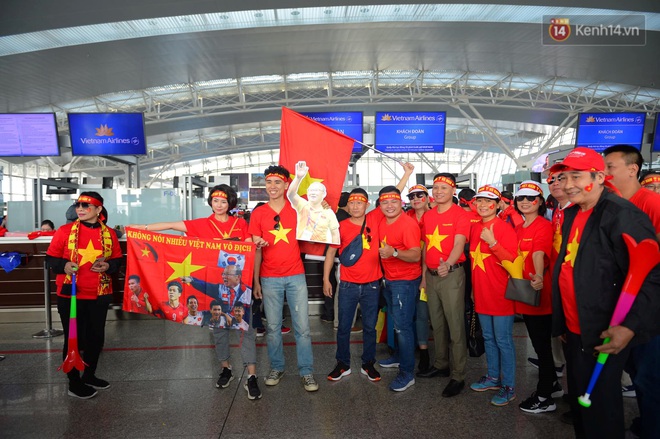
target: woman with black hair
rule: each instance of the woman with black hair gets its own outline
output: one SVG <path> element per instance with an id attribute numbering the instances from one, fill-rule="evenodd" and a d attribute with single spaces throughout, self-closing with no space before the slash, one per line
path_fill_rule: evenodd
<path id="1" fill-rule="evenodd" d="M 231 216 L 229 212 L 237 206 L 237 195 L 235 190 L 226 184 L 220 184 L 210 189 L 207 201 L 213 212 L 210 217 L 179 221 L 127 226 L 135 228 L 152 231 L 174 230 L 185 233 L 189 236 L 210 239 L 234 240 L 251 242 L 252 238 L 248 231 L 248 224 L 244 219 Z M 252 400 L 261 398 L 262 394 L 258 387 L 256 375 L 256 358 L 255 329 L 252 325 L 245 331 L 241 345 L 243 361 L 248 371 L 248 379 L 245 387 L 248 393 L 248 398 Z M 233 375 L 229 361 L 229 330 L 225 328 L 213 327 L 213 333 L 217 357 L 221 364 L 222 371 L 216 384 L 216 388 L 226 388 L 233 379 Z"/>
<path id="2" fill-rule="evenodd" d="M 91 398 L 97 394 L 97 389 L 106 389 L 110 387 L 110 383 L 95 376 L 98 360 L 104 344 L 104 334 L 107 311 L 112 299 L 112 284 L 109 274 L 118 271 L 122 254 L 116 235 L 105 224 L 106 219 L 103 213 L 103 198 L 96 192 L 82 192 L 74 205 L 77 216 L 76 220 L 59 228 L 56 232 L 47 251 L 46 261 L 56 274 L 57 294 L 57 307 L 65 334 L 69 333 L 69 325 L 73 275 L 76 274 L 77 331 L 78 341 L 85 367 L 82 377 L 76 368 L 67 373 L 69 381 L 68 395 L 82 399 Z M 68 351 L 68 338 L 64 338 L 63 358 L 66 358 Z"/>

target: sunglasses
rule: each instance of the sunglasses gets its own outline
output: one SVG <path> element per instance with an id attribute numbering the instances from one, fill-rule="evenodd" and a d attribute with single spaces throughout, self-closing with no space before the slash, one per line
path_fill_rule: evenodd
<path id="1" fill-rule="evenodd" d="M 370 234 L 371 232 L 371 231 L 369 227 L 366 227 L 365 230 L 367 234 L 366 237 L 367 242 L 370 243 L 371 243 L 372 238 Z"/>
<path id="2" fill-rule="evenodd" d="M 85 209 L 88 209 L 91 205 L 90 203 L 82 202 L 77 202 L 73 205 L 77 208 L 79 208 L 81 207 Z"/>
<path id="3" fill-rule="evenodd" d="M 532 202 L 536 200 L 537 196 L 523 195 L 524 196 L 520 196 L 516 197 L 516 200 L 520 202 L 521 201 L 528 200 L 526 201 Z"/>
<path id="4" fill-rule="evenodd" d="M 407 197 L 410 200 L 412 200 L 416 198 L 423 198 L 427 196 L 425 193 L 421 192 L 414 192 L 416 193 L 408 194 Z"/>
<path id="5" fill-rule="evenodd" d="M 277 215 L 272 219 L 275 221 L 274 230 L 279 231 L 280 229 L 280 217 L 281 216 Z"/>

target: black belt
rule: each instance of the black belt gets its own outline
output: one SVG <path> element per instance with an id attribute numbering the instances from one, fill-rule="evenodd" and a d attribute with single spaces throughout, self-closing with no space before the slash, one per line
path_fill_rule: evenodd
<path id="1" fill-rule="evenodd" d="M 459 264 L 455 264 L 449 267 L 449 270 L 448 270 L 450 273 L 455 271 L 459 268 L 463 266 L 462 265 L 460 262 Z M 433 276 L 437 276 L 439 275 L 438 270 L 434 270 L 428 269 L 428 272 Z"/>

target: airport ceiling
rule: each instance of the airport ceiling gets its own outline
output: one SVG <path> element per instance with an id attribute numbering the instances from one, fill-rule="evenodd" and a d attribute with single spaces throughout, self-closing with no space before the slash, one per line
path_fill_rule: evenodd
<path id="1" fill-rule="evenodd" d="M 57 111 L 60 133 L 67 134 L 66 112 L 145 111 L 150 154 L 139 161 L 144 171 L 176 162 L 239 152 L 278 148 L 280 106 L 287 106 L 302 111 L 364 111 L 366 117 L 378 111 L 444 110 L 448 112 L 448 147 L 503 151 L 512 157 L 519 146 L 535 139 L 551 140 L 553 132 L 573 125 L 577 112 L 619 110 L 657 112 L 660 107 L 660 4 L 654 0 L 581 2 L 556 0 L 551 7 L 538 0 L 455 4 L 400 1 L 392 5 L 358 5 L 348 0 L 329 1 L 320 6 L 308 0 L 246 0 L 239 2 L 203 0 L 135 0 L 95 1 L 4 0 L 0 6 L 0 112 Z M 611 14 L 623 17 L 636 13 L 646 15 L 646 41 L 644 46 L 543 46 L 542 15 Z M 96 165 L 85 158 L 66 170 L 84 169 L 92 173 Z M 72 160 L 66 152 L 61 158 L 45 162 L 59 167 Z"/>

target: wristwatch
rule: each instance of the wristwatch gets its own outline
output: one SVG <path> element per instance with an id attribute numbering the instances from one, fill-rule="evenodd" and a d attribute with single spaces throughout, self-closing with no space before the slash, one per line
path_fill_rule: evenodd
<path id="1" fill-rule="evenodd" d="M 398 257 L 398 250 L 395 248 L 393 251 L 393 257 L 396 257 L 394 258 Z"/>

